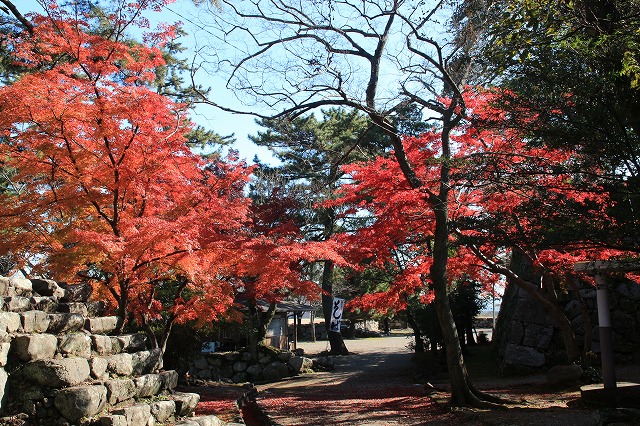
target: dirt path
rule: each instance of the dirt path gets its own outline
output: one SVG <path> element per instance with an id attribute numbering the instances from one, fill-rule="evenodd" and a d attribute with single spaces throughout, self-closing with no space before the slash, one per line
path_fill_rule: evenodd
<path id="1" fill-rule="evenodd" d="M 305 425 L 424 425 L 433 424 L 444 425 L 456 423 L 456 417 L 438 407 L 426 394 L 422 385 L 413 383 L 412 374 L 411 354 L 406 346 L 410 341 L 404 336 L 387 337 L 350 340 L 345 343 L 353 355 L 331 358 L 337 367 L 332 372 L 312 374 L 282 382 L 257 386 L 259 392 L 257 403 L 273 423 L 284 426 Z M 326 343 L 300 344 L 307 356 L 312 356 L 326 349 Z"/>
<path id="2" fill-rule="evenodd" d="M 256 386 L 259 392 L 256 403 L 273 424 L 284 426 L 331 425 L 422 425 L 561 426 L 579 425 L 583 426 L 640 424 L 640 410 L 628 413 L 585 405 L 581 400 L 577 385 L 562 389 L 554 389 L 547 386 L 543 375 L 513 378 L 478 377 L 474 382 L 481 389 L 517 402 L 508 406 L 508 411 L 492 411 L 472 409 L 456 409 L 451 412 L 445 408 L 448 397 L 448 380 L 441 376 L 434 384 L 446 391 L 427 394 L 423 385 L 414 383 L 415 366 L 411 362 L 412 355 L 407 346 L 409 342 L 406 336 L 397 336 L 350 340 L 345 342 L 353 355 L 331 358 L 336 364 L 335 371 L 306 375 L 281 382 Z M 326 342 L 300 344 L 307 356 L 314 356 L 326 349 Z M 640 382 L 638 366 L 621 368 L 618 378 Z"/>

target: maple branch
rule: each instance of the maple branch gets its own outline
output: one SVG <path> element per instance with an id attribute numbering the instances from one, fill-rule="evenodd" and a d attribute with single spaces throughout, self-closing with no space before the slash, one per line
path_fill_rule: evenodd
<path id="1" fill-rule="evenodd" d="M 193 249 L 189 250 L 185 249 L 180 249 L 182 250 L 178 250 L 153 258 L 149 259 L 140 263 L 136 263 L 136 265 L 132 267 L 132 271 L 135 271 L 141 268 L 158 261 L 169 258 L 176 255 L 186 253 L 190 251 L 197 251 L 200 249 Z"/>
<path id="2" fill-rule="evenodd" d="M 6 6 L 1 8 L 5 13 L 11 12 L 14 16 L 25 28 L 32 36 L 34 32 L 34 27 L 32 23 L 22 15 L 15 5 L 11 1 L 7 0 L 0 0 L 1 3 Z"/>

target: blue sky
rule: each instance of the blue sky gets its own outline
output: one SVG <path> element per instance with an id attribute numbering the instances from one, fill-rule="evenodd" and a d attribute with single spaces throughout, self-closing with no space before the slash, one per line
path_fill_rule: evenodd
<path id="1" fill-rule="evenodd" d="M 264 162 L 273 162 L 273 158 L 268 149 L 257 146 L 248 140 L 248 135 L 254 135 L 261 129 L 255 122 L 255 117 L 248 115 L 241 115 L 229 113 L 208 105 L 199 105 L 193 113 L 192 117 L 195 122 L 222 135 L 234 134 L 237 141 L 233 147 L 239 151 L 241 157 L 251 163 L 256 154 Z M 197 9 L 190 0 L 178 0 L 159 13 L 150 12 L 148 17 L 154 28 L 159 22 L 173 23 L 181 21 L 189 35 L 180 40 L 188 49 L 192 49 L 196 44 L 197 31 L 191 18 L 200 13 L 207 13 L 206 11 Z M 211 87 L 211 96 L 215 102 L 226 107 L 248 110 L 236 98 L 233 94 L 224 87 L 224 81 L 214 75 L 205 75 L 202 71 L 199 75 L 199 83 L 206 87 Z M 22 13 L 33 11 L 42 13 L 43 9 L 36 0 L 22 0 L 14 2 Z M 191 59 L 193 53 L 188 50 L 184 52 L 187 59 Z"/>

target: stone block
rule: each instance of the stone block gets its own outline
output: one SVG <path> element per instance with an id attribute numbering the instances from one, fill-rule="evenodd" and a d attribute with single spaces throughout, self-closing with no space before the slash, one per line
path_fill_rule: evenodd
<path id="1" fill-rule="evenodd" d="M 54 404 L 62 416 L 71 422 L 75 422 L 84 417 L 90 417 L 102 411 L 106 404 L 107 398 L 107 389 L 101 385 L 91 385 L 87 386 L 82 386 L 66 388 L 58 391 L 54 400 Z"/>
<path id="2" fill-rule="evenodd" d="M 15 333 L 20 329 L 21 325 L 21 318 L 19 313 L 13 312 L 0 312 L 0 332 L 11 333 Z"/>
<path id="3" fill-rule="evenodd" d="M 123 415 L 116 415 L 110 414 L 112 415 L 104 416 L 100 417 L 100 421 L 99 425 L 102 426 L 128 426 L 126 417 Z"/>
<path id="4" fill-rule="evenodd" d="M 2 367 L 6 366 L 8 359 L 8 354 L 11 346 L 11 342 L 0 342 L 0 367 Z"/>
<path id="5" fill-rule="evenodd" d="M 557 365 L 549 369 L 546 374 L 546 380 L 547 384 L 551 385 L 564 384 L 568 384 L 579 381 L 583 374 L 583 370 L 580 366 L 573 364 L 569 365 Z"/>
<path id="6" fill-rule="evenodd" d="M 93 350 L 99 355 L 113 355 L 114 353 L 112 349 L 112 340 L 110 336 L 103 335 L 97 334 L 91 335 Z"/>
<path id="7" fill-rule="evenodd" d="M 107 306 L 105 301 L 101 300 L 95 301 L 85 303 L 88 312 L 88 316 L 94 318 L 103 317 L 107 315 Z"/>
<path id="8" fill-rule="evenodd" d="M 232 383 L 243 383 L 248 381 L 249 377 L 249 376 L 246 372 L 242 371 L 244 372 L 238 372 L 234 374 L 231 380 L 234 382 Z"/>
<path id="9" fill-rule="evenodd" d="M 118 321 L 118 317 L 114 316 L 109 316 L 107 317 L 87 318 L 85 324 L 85 329 L 93 334 L 108 334 L 112 332 L 116 329 Z"/>
<path id="10" fill-rule="evenodd" d="M 84 317 L 88 317 L 88 309 L 86 304 L 82 303 L 72 302 L 67 303 L 59 304 L 59 312 L 66 313 L 78 314 Z M 84 328 L 84 322 L 83 325 Z"/>
<path id="11" fill-rule="evenodd" d="M 10 279 L 7 277 L 0 276 L 0 297 L 10 296 L 9 295 L 9 285 Z"/>
<path id="12" fill-rule="evenodd" d="M 640 284 L 630 281 L 621 283 L 615 287 L 614 291 L 618 294 L 625 298 L 630 299 L 636 301 L 640 301 Z"/>
<path id="13" fill-rule="evenodd" d="M 61 359 L 54 359 L 33 361 L 25 365 L 22 369 L 22 373 L 27 380 L 39 385 L 57 388 L 74 386 L 78 385 L 90 378 L 90 369 L 88 361 L 83 358 L 63 358 Z"/>
<path id="14" fill-rule="evenodd" d="M 264 380 L 269 381 L 276 381 L 288 376 L 289 376 L 289 369 L 288 365 L 281 362 L 276 362 L 274 361 L 264 367 L 262 373 Z"/>
<path id="15" fill-rule="evenodd" d="M 521 291 L 517 300 L 517 304 L 512 320 L 521 321 L 525 323 L 531 323 L 541 325 L 553 325 L 552 320 L 545 312 L 539 303 L 526 293 Z"/>
<path id="16" fill-rule="evenodd" d="M 516 365 L 520 365 L 528 367 L 539 367 L 545 364 L 545 355 L 534 349 L 529 347 L 513 345 L 514 344 L 507 344 L 504 353 L 504 362 L 507 364 Z"/>
<path id="17" fill-rule="evenodd" d="M 87 335 L 83 333 L 73 333 L 71 334 L 66 334 L 58 338 L 58 351 L 63 355 L 80 357 L 89 359 L 91 356 L 91 338 Z"/>
<path id="18" fill-rule="evenodd" d="M 137 377 L 135 380 L 136 393 L 139 398 L 148 397 L 154 396 L 160 393 L 163 387 L 163 381 L 160 375 L 156 374 L 147 374 Z"/>
<path id="19" fill-rule="evenodd" d="M 224 356 L 225 360 L 230 361 L 236 361 L 240 359 L 240 354 L 236 352 L 227 352 L 229 353 L 225 353 Z"/>
<path id="20" fill-rule="evenodd" d="M 313 360 L 309 358 L 298 356 L 294 356 L 289 360 L 289 364 L 293 369 L 296 374 L 306 373 L 312 371 L 313 364 Z"/>
<path id="21" fill-rule="evenodd" d="M 582 316 L 578 316 L 571 321 L 571 326 L 576 334 L 583 335 L 585 334 L 585 322 L 583 317 Z"/>
<path id="22" fill-rule="evenodd" d="M 78 303 L 86 303 L 89 299 L 93 291 L 93 288 L 90 283 L 69 284 L 65 283 L 59 283 L 59 285 L 63 291 L 63 295 L 60 300 L 67 303 L 71 302 Z"/>
<path id="23" fill-rule="evenodd" d="M 621 298 L 619 302 L 620 309 L 624 312 L 628 314 L 632 314 L 638 311 L 638 302 L 635 301 L 630 299 L 625 298 Z"/>
<path id="24" fill-rule="evenodd" d="M 249 375 L 255 378 L 261 375 L 263 368 L 261 365 L 257 364 L 253 364 L 248 367 L 246 371 Z"/>
<path id="25" fill-rule="evenodd" d="M 198 369 L 208 369 L 209 367 L 209 363 L 205 358 L 201 357 L 199 358 L 198 358 L 193 361 L 193 365 Z"/>
<path id="26" fill-rule="evenodd" d="M 161 379 L 162 383 L 162 389 L 167 390 L 172 390 L 176 388 L 178 384 L 178 380 L 179 378 L 178 373 L 174 370 L 169 370 L 158 373 Z"/>
<path id="27" fill-rule="evenodd" d="M 113 355 L 106 357 L 108 364 L 107 370 L 112 373 L 122 376 L 131 376 L 133 373 L 133 369 L 132 354 L 124 353 L 120 354 Z"/>
<path id="28" fill-rule="evenodd" d="M 207 369 L 203 370 L 196 370 L 194 374 L 194 377 L 205 380 L 208 380 L 213 378 L 213 369 Z M 233 370 L 231 370 L 232 372 L 231 374 L 233 375 Z"/>
<path id="29" fill-rule="evenodd" d="M 176 406 L 174 400 L 166 400 L 164 401 L 156 401 L 150 404 L 151 413 L 158 422 L 163 423 L 170 421 L 173 417 L 176 410 Z"/>
<path id="30" fill-rule="evenodd" d="M 151 410 L 149 404 L 139 403 L 131 406 L 116 410 L 112 410 L 112 414 L 122 415 L 126 418 L 127 426 L 148 426 L 148 423 L 151 417 Z"/>
<path id="31" fill-rule="evenodd" d="M 611 324 L 613 328 L 620 329 L 630 329 L 634 328 L 635 324 L 635 318 L 631 315 L 627 313 L 620 311 L 613 311 L 611 317 Z"/>
<path id="32" fill-rule="evenodd" d="M 223 363 L 222 359 L 221 359 L 218 357 L 208 356 L 206 359 L 209 364 L 213 366 L 221 366 Z"/>
<path id="33" fill-rule="evenodd" d="M 24 333 L 42 333 L 46 332 L 49 326 L 50 320 L 49 315 L 42 311 L 32 311 L 24 312 L 20 314 L 21 318 L 22 329 Z"/>
<path id="34" fill-rule="evenodd" d="M 74 332 L 82 330 L 84 326 L 85 319 L 82 315 L 70 313 L 54 313 L 49 315 L 50 323 L 46 332 L 56 334 Z"/>
<path id="35" fill-rule="evenodd" d="M 565 313 L 567 317 L 570 321 L 577 317 L 581 315 L 582 313 L 581 307 L 579 301 L 576 299 L 572 299 L 565 305 L 564 310 Z"/>
<path id="36" fill-rule="evenodd" d="M 220 379 L 230 379 L 233 375 L 233 370 L 232 366 L 227 365 L 223 365 L 219 370 L 219 373 Z"/>
<path id="37" fill-rule="evenodd" d="M 113 354 L 123 353 L 123 342 L 116 336 L 109 336 L 109 337 L 111 341 L 111 349 Z"/>
<path id="38" fill-rule="evenodd" d="M 170 396 L 175 401 L 176 407 L 176 415 L 183 417 L 191 415 L 195 409 L 200 399 L 199 395 L 195 393 L 176 392 Z"/>
<path id="39" fill-rule="evenodd" d="M 47 296 L 55 298 L 57 300 L 61 299 L 64 295 L 64 291 L 55 281 L 46 279 L 31 279 L 32 288 L 34 292 L 41 296 Z"/>
<path id="40" fill-rule="evenodd" d="M 136 396 L 136 387 L 134 381 L 131 379 L 114 379 L 105 381 L 104 384 L 107 390 L 107 400 L 110 405 L 114 405 L 120 402 L 125 401 L 132 398 Z"/>
<path id="41" fill-rule="evenodd" d="M 6 405 L 6 396 L 8 396 L 6 391 L 7 389 L 8 373 L 6 372 L 4 368 L 0 368 L 0 413 L 3 413 Z"/>
<path id="42" fill-rule="evenodd" d="M 135 375 L 150 373 L 157 371 L 162 368 L 163 364 L 162 351 L 158 348 L 148 351 L 140 351 L 132 354 L 133 370 Z"/>
<path id="43" fill-rule="evenodd" d="M 106 379 L 108 376 L 108 370 L 107 372 L 108 364 L 108 359 L 101 357 L 94 357 L 89 360 L 91 378 L 92 377 L 99 380 Z"/>
<path id="44" fill-rule="evenodd" d="M 11 312 L 23 312 L 29 310 L 31 306 L 30 298 L 19 296 L 13 296 L 11 297 L 5 298 L 5 309 Z"/>
<path id="45" fill-rule="evenodd" d="M 147 337 L 145 334 L 138 333 L 134 334 L 119 335 L 118 338 L 122 344 L 122 350 L 128 352 L 136 352 L 141 351 L 146 349 L 147 341 Z"/>
<path id="46" fill-rule="evenodd" d="M 289 352 L 282 352 L 277 354 L 277 360 L 284 362 L 288 362 L 293 356 L 293 353 Z"/>
<path id="47" fill-rule="evenodd" d="M 582 298 L 585 299 L 595 299 L 597 296 L 597 292 L 595 288 L 590 287 L 587 287 L 579 289 L 579 293 Z"/>
<path id="48" fill-rule="evenodd" d="M 233 371 L 237 373 L 238 372 L 244 372 L 247 368 L 248 367 L 247 362 L 243 361 L 236 361 L 233 365 Z"/>
<path id="49" fill-rule="evenodd" d="M 200 416 L 189 419 L 191 421 L 196 423 L 197 425 L 202 426 L 223 426 L 224 424 L 217 416 L 213 415 L 209 415 L 207 416 Z"/>
<path id="50" fill-rule="evenodd" d="M 508 342 L 518 345 L 522 343 L 522 340 L 524 336 L 524 329 L 523 324 L 517 321 L 513 321 L 511 324 L 510 330 L 508 338 Z"/>
<path id="51" fill-rule="evenodd" d="M 529 324 L 526 328 L 522 342 L 524 346 L 528 346 L 539 349 L 546 350 L 550 346 L 551 340 L 553 336 L 553 328 L 549 327 L 541 326 L 533 324 Z"/>
<path id="52" fill-rule="evenodd" d="M 36 334 L 34 335 L 24 335 L 16 336 L 13 341 L 14 352 L 20 360 L 25 361 L 25 362 L 53 358 L 56 352 L 58 341 L 56 335 L 46 334 Z"/>
<path id="53" fill-rule="evenodd" d="M 31 297 L 33 290 L 32 282 L 28 279 L 20 276 L 14 276 L 9 278 L 9 287 L 13 287 L 16 296 L 21 296 Z"/>
<path id="54" fill-rule="evenodd" d="M 30 298 L 30 306 L 32 310 L 42 311 L 48 313 L 52 313 L 56 312 L 58 308 L 58 304 L 56 300 L 51 297 L 41 296 L 35 296 Z"/>

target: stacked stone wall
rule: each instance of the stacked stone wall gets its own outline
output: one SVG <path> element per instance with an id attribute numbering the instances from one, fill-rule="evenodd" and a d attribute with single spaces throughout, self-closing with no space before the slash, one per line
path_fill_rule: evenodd
<path id="1" fill-rule="evenodd" d="M 547 369 L 552 366 L 566 362 L 563 343 L 558 329 L 543 308 L 525 292 L 514 286 L 509 286 L 506 291 L 499 316 L 494 340 L 500 360 L 500 368 L 503 374 L 515 374 Z M 612 281 L 609 285 L 610 313 L 612 321 L 612 337 L 616 364 L 640 363 L 640 284 L 630 281 Z M 579 346 L 583 348 L 586 332 L 592 337 L 591 352 L 598 357 L 600 353 L 596 290 L 586 284 L 580 284 L 579 293 L 589 311 L 592 327 L 587 330 L 578 298 L 570 293 L 566 295 L 562 303 L 564 311 L 574 330 Z"/>
<path id="2" fill-rule="evenodd" d="M 281 351 L 271 347 L 259 346 L 257 355 L 255 359 L 250 352 L 225 352 L 205 354 L 193 361 L 190 366 L 189 375 L 193 381 L 202 380 L 227 381 L 235 383 L 253 382 L 252 383 L 279 381 L 284 378 L 314 371 L 331 369 L 333 365 L 328 358 L 310 359 L 303 356 L 297 356 L 293 353 L 288 351 Z"/>
<path id="3" fill-rule="evenodd" d="M 92 290 L 88 285 L 69 286 L 59 285 L 53 281 L 17 277 L 0 277 L 0 418 L 0 424 L 57 425 L 151 426 L 157 424 L 183 424 L 216 425 L 222 424 L 216 416 L 190 417 L 188 421 L 182 421 L 183 417 L 191 416 L 199 400 L 199 394 L 177 392 L 178 375 L 174 370 L 162 371 L 162 352 L 158 349 L 151 349 L 144 334 L 113 335 L 119 319 L 113 316 L 103 316 L 101 304 L 86 302 Z"/>

